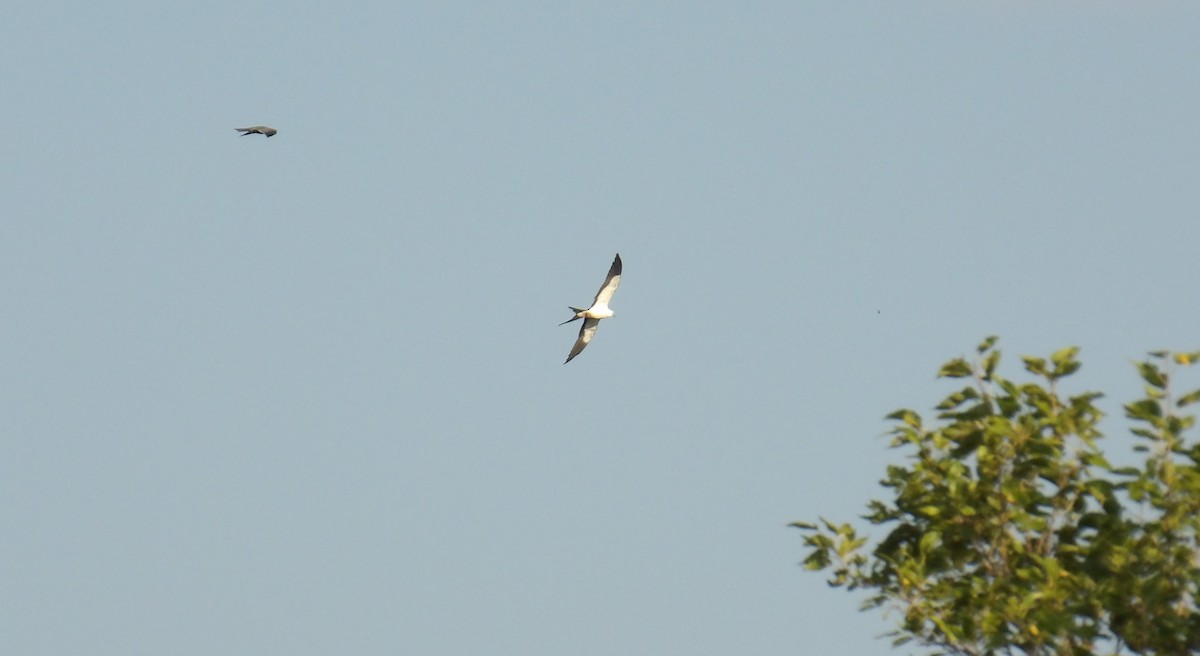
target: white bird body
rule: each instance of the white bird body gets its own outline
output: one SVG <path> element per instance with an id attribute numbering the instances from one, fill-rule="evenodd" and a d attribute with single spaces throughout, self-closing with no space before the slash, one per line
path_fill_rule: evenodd
<path id="1" fill-rule="evenodd" d="M 575 316 L 559 325 L 572 322 L 579 319 L 584 319 L 577 340 L 564 364 L 568 363 L 581 352 L 591 340 L 597 330 L 600 319 L 612 318 L 616 314 L 608 305 L 620 283 L 622 263 L 618 253 L 611 266 L 605 281 L 590 307 L 586 309 L 570 306 Z"/>
<path id="2" fill-rule="evenodd" d="M 610 318 L 616 315 L 605 303 L 596 303 L 589 308 L 583 311 L 580 315 L 581 318 L 594 319 L 599 319 Z"/>

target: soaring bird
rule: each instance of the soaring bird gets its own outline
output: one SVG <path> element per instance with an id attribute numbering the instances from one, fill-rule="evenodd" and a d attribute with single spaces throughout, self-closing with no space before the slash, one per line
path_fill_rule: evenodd
<path id="1" fill-rule="evenodd" d="M 608 305 L 620 283 L 622 268 L 622 261 L 618 253 L 611 266 L 604 282 L 595 297 L 591 307 L 584 309 L 568 306 L 574 312 L 574 317 L 560 324 L 561 326 L 579 319 L 584 319 L 579 335 L 564 364 L 569 362 L 583 351 L 594 335 L 601 319 L 613 317 L 614 313 Z"/>
<path id="2" fill-rule="evenodd" d="M 269 138 L 277 133 L 277 129 L 267 126 L 263 126 L 255 126 L 243 128 L 237 128 L 236 130 L 243 133 L 239 136 L 246 136 L 252 134 L 262 134 Z"/>

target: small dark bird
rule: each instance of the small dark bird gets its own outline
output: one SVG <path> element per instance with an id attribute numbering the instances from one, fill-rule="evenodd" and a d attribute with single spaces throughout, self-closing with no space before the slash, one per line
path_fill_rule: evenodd
<path id="1" fill-rule="evenodd" d="M 619 254 L 617 254 L 602 286 L 595 297 L 591 307 L 586 309 L 569 306 L 575 316 L 559 325 L 564 325 L 579 319 L 584 319 L 576 342 L 570 352 L 564 364 L 569 362 L 582 352 L 595 334 L 600 320 L 614 316 L 614 312 L 609 308 L 608 304 L 611 300 L 620 283 L 622 268 L 622 262 Z"/>
<path id="2" fill-rule="evenodd" d="M 236 130 L 243 133 L 239 136 L 246 136 L 252 134 L 262 134 L 269 138 L 277 133 L 277 129 L 267 126 L 251 126 L 253 127 L 237 128 Z"/>

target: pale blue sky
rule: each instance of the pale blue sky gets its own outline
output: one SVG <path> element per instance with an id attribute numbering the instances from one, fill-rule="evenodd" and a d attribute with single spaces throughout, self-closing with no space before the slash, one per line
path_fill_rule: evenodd
<path id="1" fill-rule="evenodd" d="M 796 566 L 805 553 L 790 520 L 859 515 L 890 460 L 882 416 L 901 405 L 926 410 L 951 388 L 932 379 L 939 363 L 998 333 L 1013 378 L 1018 356 L 1079 344 L 1085 364 L 1074 387 L 1107 390 L 1110 411 L 1139 391 L 1130 362 L 1147 350 L 1196 348 L 1200 4 L 1135 2 L 600 2 L 452 3 L 14 2 L 1 20 L 0 207 L 0 523 L 0 653 L 39 655 L 597 654 L 887 654 L 890 623 Z M 578 327 L 555 325 L 592 297 L 616 251 L 626 263 L 614 310 L 584 354 L 562 366 Z M 280 129 L 276 138 L 238 137 L 233 128 L 263 123 Z"/>

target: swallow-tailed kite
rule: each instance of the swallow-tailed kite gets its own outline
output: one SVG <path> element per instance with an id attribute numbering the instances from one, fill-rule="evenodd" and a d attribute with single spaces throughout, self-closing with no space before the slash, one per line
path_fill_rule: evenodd
<path id="1" fill-rule="evenodd" d="M 619 254 L 617 254 L 610 268 L 605 281 L 595 297 L 591 307 L 584 309 L 569 306 L 576 316 L 558 325 L 564 325 L 579 319 L 584 319 L 579 335 L 564 364 L 568 363 L 584 349 L 595 334 L 600 320 L 614 316 L 614 312 L 610 309 L 608 305 L 619 285 L 622 271 L 622 262 Z"/>
<path id="2" fill-rule="evenodd" d="M 277 133 L 277 130 L 268 126 L 251 126 L 253 127 L 237 128 L 236 130 L 243 133 L 239 136 L 246 136 L 252 134 L 262 134 L 269 138 Z"/>

